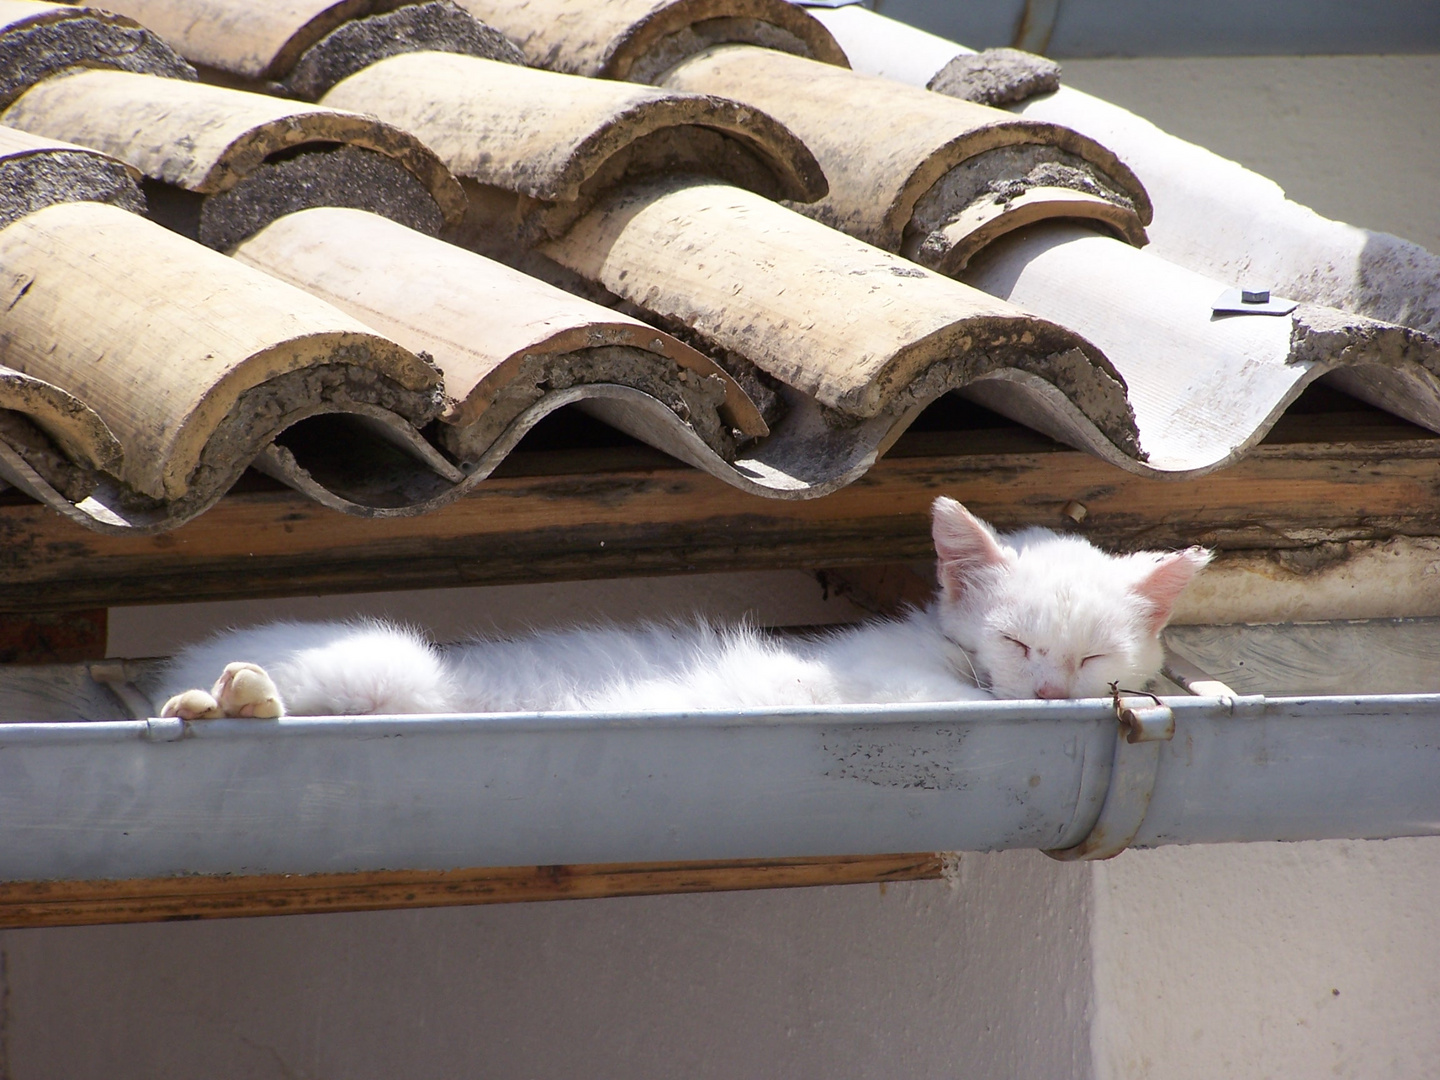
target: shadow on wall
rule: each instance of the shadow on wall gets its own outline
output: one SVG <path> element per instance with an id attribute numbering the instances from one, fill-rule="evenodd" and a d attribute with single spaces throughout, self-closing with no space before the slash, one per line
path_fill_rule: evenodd
<path id="1" fill-rule="evenodd" d="M 969 1078 L 1089 1077 L 1088 877 L 1084 866 L 1055 863 L 1032 851 L 963 857 L 957 881 L 772 891 L 168 924 L 5 931 L 0 937 L 6 959 L 8 1077 L 112 1080 L 346 1078 L 534 1077 L 717 1078 L 784 1076 L 793 1080 L 868 1076 L 949 1077 L 963 1060 Z"/>

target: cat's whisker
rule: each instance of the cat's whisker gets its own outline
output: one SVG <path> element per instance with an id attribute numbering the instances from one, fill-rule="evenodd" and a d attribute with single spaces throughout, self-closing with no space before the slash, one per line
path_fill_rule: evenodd
<path id="1" fill-rule="evenodd" d="M 980 675 L 968 653 L 962 646 L 959 651 L 967 666 L 973 683 L 979 688 L 988 692 L 991 688 Z"/>

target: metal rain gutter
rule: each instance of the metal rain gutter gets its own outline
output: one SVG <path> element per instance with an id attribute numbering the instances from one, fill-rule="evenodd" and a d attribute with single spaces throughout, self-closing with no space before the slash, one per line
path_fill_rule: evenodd
<path id="1" fill-rule="evenodd" d="M 645 715 L 542 714 L 186 721 L 170 720 L 0 724 L 0 881 L 154 878 L 186 874 L 256 874 L 812 856 L 1029 847 L 1065 857 L 1104 857 L 1126 846 L 1235 841 L 1389 837 L 1440 833 L 1440 694 L 1384 697 L 1133 697 L 1112 701 L 1017 701 Z"/>

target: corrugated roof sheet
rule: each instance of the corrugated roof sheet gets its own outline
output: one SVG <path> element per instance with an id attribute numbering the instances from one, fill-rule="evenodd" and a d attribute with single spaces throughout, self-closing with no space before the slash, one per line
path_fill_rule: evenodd
<path id="1" fill-rule="evenodd" d="M 1213 319 L 1209 305 L 1224 284 L 1141 251 L 1153 211 L 1143 184 L 1104 141 L 1064 126 L 853 73 L 825 27 L 782 0 L 630 0 L 602 5 L 431 0 L 422 4 L 116 0 L 127 18 L 26 0 L 0 0 L 0 54 L 11 58 L 0 122 L 31 134 L 0 134 L 0 170 L 27 177 L 0 197 L 5 298 L 0 474 L 91 527 L 161 530 L 202 512 L 252 463 L 338 510 L 373 515 L 417 513 L 456 497 L 486 476 L 540 417 L 571 402 L 744 490 L 782 498 L 819 496 L 859 477 L 928 403 L 953 389 L 1137 473 L 1193 473 L 1226 464 L 1255 443 L 1308 382 L 1327 376 L 1348 391 L 1440 431 L 1440 349 L 1423 333 L 1307 306 L 1291 317 Z M 289 439 L 294 423 L 329 413 L 324 439 Z M 135 176 L 165 230 L 140 218 Z"/>

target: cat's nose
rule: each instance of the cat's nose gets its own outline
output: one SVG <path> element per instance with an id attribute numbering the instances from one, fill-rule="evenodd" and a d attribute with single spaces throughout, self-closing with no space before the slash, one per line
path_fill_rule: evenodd
<path id="1" fill-rule="evenodd" d="M 1045 683 L 1036 688 L 1035 692 L 1037 697 L 1044 700 L 1057 700 L 1066 698 L 1068 695 L 1065 687 L 1050 683 Z"/>

